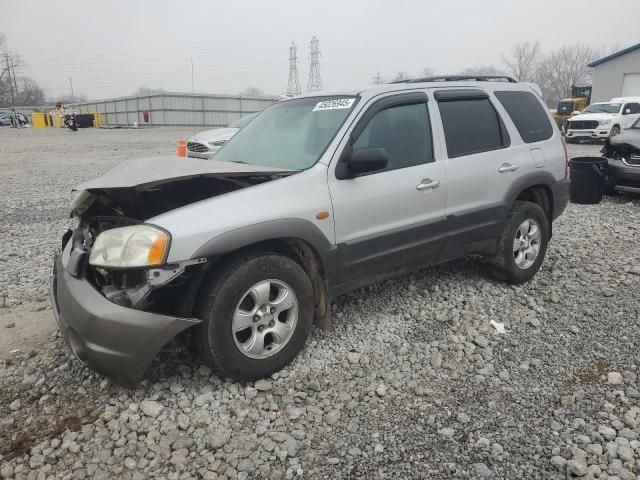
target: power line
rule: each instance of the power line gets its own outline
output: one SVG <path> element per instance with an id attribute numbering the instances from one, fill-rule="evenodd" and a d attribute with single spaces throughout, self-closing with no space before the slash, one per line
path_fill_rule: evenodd
<path id="1" fill-rule="evenodd" d="M 310 49 L 310 70 L 307 90 L 310 92 L 317 91 L 322 89 L 322 80 L 320 74 L 319 62 L 320 54 L 319 45 L 319 41 L 314 35 L 309 45 Z"/>
<path id="2" fill-rule="evenodd" d="M 287 90 L 287 94 L 297 95 L 301 95 L 301 90 L 297 66 L 298 59 L 297 54 L 297 47 L 293 41 L 290 46 L 290 55 L 289 60 L 290 64 L 288 84 Z"/>

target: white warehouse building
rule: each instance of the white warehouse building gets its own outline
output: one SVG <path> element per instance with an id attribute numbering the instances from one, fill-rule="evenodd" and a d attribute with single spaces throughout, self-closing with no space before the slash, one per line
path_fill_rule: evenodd
<path id="1" fill-rule="evenodd" d="M 591 102 L 597 102 L 607 101 L 615 97 L 640 97 L 640 43 L 632 46 L 595 61 L 586 66 L 593 68 L 593 74 L 592 93 Z"/>

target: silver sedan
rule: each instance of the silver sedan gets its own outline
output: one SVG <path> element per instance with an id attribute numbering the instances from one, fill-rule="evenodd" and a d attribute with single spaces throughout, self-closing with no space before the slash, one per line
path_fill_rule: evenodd
<path id="1" fill-rule="evenodd" d="M 225 128 L 217 128 L 201 132 L 188 139 L 187 146 L 187 153 L 189 157 L 205 159 L 209 159 L 230 139 L 243 127 L 251 121 L 258 113 L 246 115 L 235 121 Z"/>

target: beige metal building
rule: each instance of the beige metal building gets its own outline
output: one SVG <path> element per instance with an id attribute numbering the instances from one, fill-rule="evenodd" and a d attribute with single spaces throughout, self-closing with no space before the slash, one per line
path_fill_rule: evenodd
<path id="1" fill-rule="evenodd" d="M 593 87 L 591 101 L 596 102 L 607 101 L 614 97 L 633 96 L 640 97 L 640 43 L 612 54 L 589 64 L 588 67 L 593 67 Z"/>

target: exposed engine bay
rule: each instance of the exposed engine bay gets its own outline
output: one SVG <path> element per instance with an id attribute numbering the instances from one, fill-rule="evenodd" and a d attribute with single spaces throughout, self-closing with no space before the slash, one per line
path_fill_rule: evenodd
<path id="1" fill-rule="evenodd" d="M 634 132 L 627 130 L 621 134 L 605 140 L 604 146 L 602 152 L 606 157 L 625 161 L 626 163 L 640 166 L 640 130 Z"/>
<path id="2" fill-rule="evenodd" d="M 77 228 L 70 234 L 72 243 L 71 258 L 78 274 L 85 276 L 88 281 L 109 300 L 121 306 L 158 313 L 185 316 L 192 314 L 188 311 L 195 301 L 195 289 L 189 286 L 203 277 L 211 263 L 207 258 L 187 260 L 178 264 L 141 268 L 106 268 L 89 265 L 89 259 L 93 245 L 100 234 L 111 229 L 143 224 L 147 220 L 163 213 L 210 198 L 281 178 L 296 172 L 274 170 L 265 167 L 265 172 L 254 172 L 245 165 L 238 165 L 239 169 L 248 171 L 203 172 L 172 178 L 158 178 L 157 170 L 151 173 L 154 177 L 150 182 L 123 186 L 120 179 L 127 173 L 120 168 L 115 182 L 88 182 L 86 190 L 81 185 L 73 202 L 71 215 L 78 218 Z M 195 164 L 200 170 L 216 164 L 212 161 L 203 161 L 205 166 Z M 104 178 L 115 175 L 111 171 Z M 172 163 L 181 161 L 171 158 Z"/>
<path id="3" fill-rule="evenodd" d="M 621 192 L 635 194 L 640 194 L 640 128 L 633 127 L 625 130 L 620 134 L 606 140 L 602 150 L 603 156 L 608 159 L 608 163 L 605 180 L 605 187 L 612 192 Z"/>

